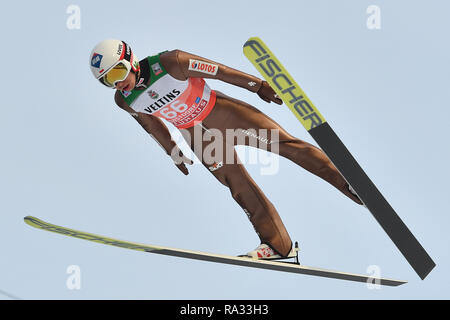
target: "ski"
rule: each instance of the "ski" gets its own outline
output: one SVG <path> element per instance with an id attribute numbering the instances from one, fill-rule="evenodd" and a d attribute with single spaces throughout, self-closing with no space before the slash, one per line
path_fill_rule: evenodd
<path id="1" fill-rule="evenodd" d="M 142 244 L 106 237 L 51 224 L 31 216 L 28 216 L 23 219 L 27 224 L 35 228 L 61 234 L 67 236 L 77 238 L 108 245 L 134 250 L 177 257 L 241 266 L 301 274 L 315 276 L 337 279 L 383 285 L 388 286 L 398 286 L 407 282 L 405 281 L 373 277 L 367 275 L 347 273 L 309 267 L 294 263 L 262 260 L 257 260 L 247 257 L 239 257 L 179 249 L 153 245 Z"/>
<path id="2" fill-rule="evenodd" d="M 372 214 L 391 239 L 419 276 L 423 280 L 435 266 L 434 262 L 411 232 L 363 170 L 336 134 L 304 92 L 262 40 L 257 37 L 252 37 L 245 43 L 243 48 L 244 54 L 256 68 L 311 135 L 332 162 L 355 191 L 360 199 Z"/>

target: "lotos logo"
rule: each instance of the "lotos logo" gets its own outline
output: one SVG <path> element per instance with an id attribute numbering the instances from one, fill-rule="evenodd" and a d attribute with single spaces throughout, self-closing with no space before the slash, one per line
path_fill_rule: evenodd
<path id="1" fill-rule="evenodd" d="M 212 75 L 216 75 L 218 70 L 218 65 L 210 63 L 192 59 L 190 59 L 189 62 L 189 70 L 208 74 Z"/>
<path id="2" fill-rule="evenodd" d="M 91 66 L 96 67 L 94 68 L 99 68 L 100 66 L 101 61 L 103 57 L 101 54 L 95 53 L 94 53 L 91 60 Z"/>

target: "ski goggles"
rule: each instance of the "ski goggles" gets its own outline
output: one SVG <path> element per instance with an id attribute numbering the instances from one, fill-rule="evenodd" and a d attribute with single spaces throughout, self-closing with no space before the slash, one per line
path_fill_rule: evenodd
<path id="1" fill-rule="evenodd" d="M 126 61 L 120 60 L 122 61 L 117 62 L 111 69 L 98 79 L 101 83 L 108 87 L 115 88 L 117 82 L 123 81 L 127 77 L 131 70 L 131 64 Z"/>

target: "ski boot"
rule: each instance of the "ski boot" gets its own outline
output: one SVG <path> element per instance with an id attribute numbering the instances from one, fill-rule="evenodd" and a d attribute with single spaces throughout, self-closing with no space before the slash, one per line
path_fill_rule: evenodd
<path id="1" fill-rule="evenodd" d="M 292 248 L 288 255 L 289 256 L 284 257 L 275 252 L 271 247 L 266 244 L 261 244 L 256 248 L 245 255 L 241 255 L 240 257 L 249 257 L 253 259 L 260 260 L 276 260 L 289 259 L 294 258 L 296 264 L 299 264 L 298 257 L 298 250 L 299 252 L 298 242 L 295 242 L 295 244 Z"/>

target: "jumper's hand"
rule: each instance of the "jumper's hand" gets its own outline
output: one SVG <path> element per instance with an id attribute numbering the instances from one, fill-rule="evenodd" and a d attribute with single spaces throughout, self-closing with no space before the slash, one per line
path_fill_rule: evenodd
<path id="1" fill-rule="evenodd" d="M 172 151 L 171 155 L 170 155 L 175 164 L 178 168 L 183 174 L 187 175 L 190 173 L 185 165 L 185 163 L 192 165 L 193 161 L 186 157 L 178 147 L 174 147 Z"/>
<path id="2" fill-rule="evenodd" d="M 275 92 L 270 86 L 268 82 L 264 81 L 263 81 L 261 86 L 257 93 L 260 98 L 269 103 L 272 101 L 273 102 L 280 105 L 283 103 L 282 101 Z"/>

